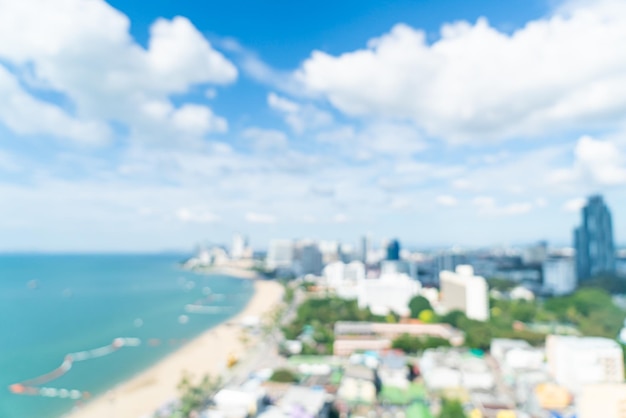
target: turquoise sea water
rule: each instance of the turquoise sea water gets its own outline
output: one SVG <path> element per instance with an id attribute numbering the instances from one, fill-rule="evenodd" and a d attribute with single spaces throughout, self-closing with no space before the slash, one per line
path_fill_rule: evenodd
<path id="1" fill-rule="evenodd" d="M 75 363 L 70 372 L 45 386 L 50 387 L 76 389 L 98 395 L 151 365 L 179 346 L 175 340 L 191 338 L 237 314 L 249 300 L 253 292 L 253 283 L 224 276 L 202 276 L 180 270 L 177 265 L 180 256 L 164 255 L 0 255 L 0 418 L 55 418 L 72 409 L 76 400 L 13 395 L 7 388 L 11 384 L 42 375 L 58 367 L 67 353 L 96 348 L 109 344 L 117 337 L 136 337 L 145 340 L 159 338 L 165 343 L 155 347 L 145 345 L 123 348 L 110 355 L 85 362 Z M 219 312 L 211 314 L 186 314 L 183 306 L 201 300 L 208 287 L 214 296 L 210 301 L 210 306 L 220 306 Z M 188 315 L 189 321 L 182 325 L 179 320 L 180 315 Z M 37 289 L 30 289 L 27 283 L 36 279 Z M 212 361 L 208 352 L 206 361 Z"/>

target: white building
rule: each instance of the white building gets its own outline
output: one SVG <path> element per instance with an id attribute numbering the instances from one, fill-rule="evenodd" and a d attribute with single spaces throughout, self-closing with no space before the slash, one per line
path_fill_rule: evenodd
<path id="1" fill-rule="evenodd" d="M 340 246 L 339 242 L 335 241 L 319 241 L 319 248 L 322 253 L 323 259 L 324 264 L 328 264 L 333 262 L 340 261 Z"/>
<path id="2" fill-rule="evenodd" d="M 327 286 L 336 288 L 347 284 L 354 285 L 358 282 L 365 279 L 365 265 L 359 261 L 354 261 L 347 264 L 339 261 L 326 265 L 323 270 L 323 275 L 326 281 Z"/>
<path id="3" fill-rule="evenodd" d="M 240 259 L 245 257 L 247 245 L 247 241 L 246 237 L 239 233 L 233 235 L 233 240 L 231 248 L 230 255 L 232 259 Z"/>
<path id="4" fill-rule="evenodd" d="M 574 393 L 579 393 L 583 386 L 587 384 L 608 383 L 621 383 L 624 379 L 624 369 L 622 348 L 616 341 L 605 338 L 589 337 L 579 337 L 550 335 L 546 340 L 546 352 L 549 371 L 557 383 L 567 388 Z"/>
<path id="5" fill-rule="evenodd" d="M 589 385 L 584 388 L 577 404 L 578 418 L 624 418 L 626 415 L 626 384 L 620 383 L 618 384 L 605 384 Z"/>
<path id="6" fill-rule="evenodd" d="M 266 264 L 269 269 L 286 268 L 291 268 L 294 260 L 294 246 L 292 240 L 271 240 L 269 246 Z"/>
<path id="7" fill-rule="evenodd" d="M 486 321 L 489 317 L 489 309 L 488 288 L 485 278 L 478 276 L 474 276 L 472 267 L 468 265 L 461 265 L 456 267 L 456 272 L 444 271 L 440 272 L 440 288 L 441 304 L 445 310 L 450 311 L 458 310 L 464 312 L 468 318 L 481 321 Z"/>
<path id="8" fill-rule="evenodd" d="M 577 283 L 575 265 L 574 259 L 570 257 L 548 258 L 543 264 L 543 286 L 545 290 L 555 295 L 561 295 L 568 294 L 574 291 Z"/>
<path id="9" fill-rule="evenodd" d="M 358 304 L 360 308 L 369 308 L 375 315 L 386 315 L 392 312 L 402 316 L 410 316 L 410 310 L 408 306 L 411 299 L 419 294 L 421 287 L 419 282 L 411 279 L 407 274 L 386 274 L 377 279 L 365 279 L 358 282 L 357 286 Z"/>

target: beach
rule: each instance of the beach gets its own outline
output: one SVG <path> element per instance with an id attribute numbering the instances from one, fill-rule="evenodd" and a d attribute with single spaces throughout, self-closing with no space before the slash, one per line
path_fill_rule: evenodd
<path id="1" fill-rule="evenodd" d="M 271 311 L 282 301 L 283 288 L 278 282 L 257 280 L 253 282 L 255 289 L 254 294 L 244 309 L 234 317 L 212 329 L 208 330 L 178 350 L 163 359 L 153 366 L 68 414 L 66 418 L 138 418 L 148 416 L 164 404 L 178 397 L 177 386 L 184 372 L 188 372 L 197 381 L 203 376 L 207 374 L 213 377 L 220 375 L 227 369 L 226 364 L 230 355 L 240 359 L 244 356 L 247 350 L 241 338 L 243 332 L 240 323 L 249 317 L 260 317 Z M 255 341 L 248 341 L 249 345 Z"/>

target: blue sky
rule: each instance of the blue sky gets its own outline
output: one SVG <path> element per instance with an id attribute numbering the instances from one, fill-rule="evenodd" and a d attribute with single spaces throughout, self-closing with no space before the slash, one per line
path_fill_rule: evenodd
<path id="1" fill-rule="evenodd" d="M 235 231 L 247 233 L 256 247 L 264 247 L 270 238 L 339 239 L 353 243 L 365 232 L 377 239 L 393 236 L 414 247 L 524 244 L 545 238 L 556 244 L 568 244 L 586 195 L 602 192 L 613 210 L 617 241 L 626 238 L 626 123 L 626 5 L 618 1 L 422 1 L 266 2 L 132 1 L 73 0 L 0 2 L 0 237 L 0 251 L 144 251 L 191 248 L 198 241 L 228 242 Z"/>

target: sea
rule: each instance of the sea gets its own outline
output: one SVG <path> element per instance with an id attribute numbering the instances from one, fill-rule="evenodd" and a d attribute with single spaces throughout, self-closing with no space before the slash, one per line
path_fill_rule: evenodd
<path id="1" fill-rule="evenodd" d="M 74 364 L 69 372 L 42 386 L 57 389 L 75 390 L 98 396 L 150 366 L 192 338 L 232 317 L 242 310 L 253 294 L 253 282 L 220 275 L 201 275 L 182 270 L 179 265 L 183 255 L 0 255 L 0 418 L 59 418 L 79 405 L 82 399 L 20 395 L 14 394 L 8 389 L 11 385 L 44 375 L 59 367 L 67 354 L 104 347 L 118 337 L 141 339 L 141 345 L 124 347 L 110 354 Z M 184 305 L 197 303 L 213 306 L 209 313 L 187 313 Z"/>

